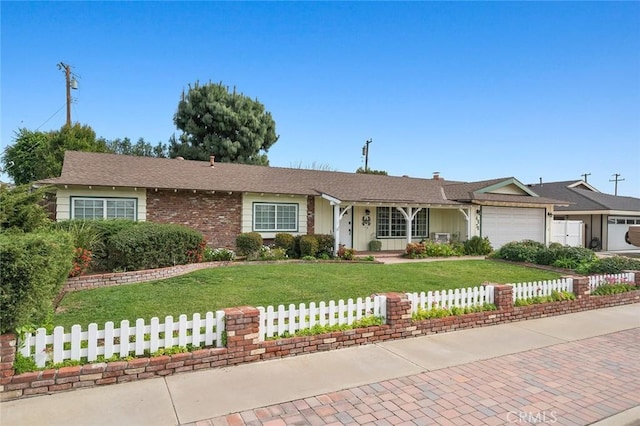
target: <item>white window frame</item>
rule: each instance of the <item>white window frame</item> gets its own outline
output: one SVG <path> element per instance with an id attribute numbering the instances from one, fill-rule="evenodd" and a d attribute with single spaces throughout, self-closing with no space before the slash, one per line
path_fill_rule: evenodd
<path id="1" fill-rule="evenodd" d="M 389 239 L 406 238 L 406 221 L 401 213 L 394 207 L 381 206 L 376 209 L 376 238 L 381 239 Z M 429 227 L 429 220 L 428 209 L 423 209 L 418 212 L 412 223 L 412 237 L 428 237 Z M 381 219 L 380 210 L 385 208 L 388 212 L 388 223 L 386 224 L 386 232 L 380 233 L 380 227 L 379 220 Z M 425 225 L 425 231 L 424 235 L 419 235 L 415 232 L 417 228 L 418 215 L 424 215 Z"/>
<path id="2" fill-rule="evenodd" d="M 137 221 L 138 213 L 138 198 L 122 197 L 71 197 L 70 204 L 70 219 L 77 219 L 75 214 L 76 206 L 76 201 L 101 201 L 103 204 L 102 208 L 103 212 L 103 218 L 93 218 L 96 219 L 125 219 Z M 125 217 L 117 217 L 119 216 L 109 217 L 108 214 L 108 208 L 107 204 L 111 201 L 133 201 L 133 211 L 134 213 L 133 218 Z"/>
<path id="3" fill-rule="evenodd" d="M 252 230 L 256 232 L 298 232 L 299 228 L 299 203 L 286 203 L 264 202 L 254 202 L 252 209 Z M 267 206 L 274 207 L 275 211 L 274 224 L 273 228 L 258 228 L 256 221 L 257 214 L 256 213 L 258 207 L 264 207 Z M 278 220 L 279 210 L 282 207 L 294 207 L 295 211 L 295 223 L 293 228 L 279 228 Z"/>

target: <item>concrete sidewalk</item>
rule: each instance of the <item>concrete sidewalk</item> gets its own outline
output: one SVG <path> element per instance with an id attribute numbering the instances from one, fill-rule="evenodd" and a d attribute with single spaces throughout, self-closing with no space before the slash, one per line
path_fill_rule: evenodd
<path id="1" fill-rule="evenodd" d="M 0 403 L 0 421 L 1 425 L 85 425 L 270 424 L 397 424 L 494 424 L 529 423 L 543 416 L 557 424 L 586 424 L 605 419 L 603 424 L 632 424 L 640 415 L 640 374 L 640 306 L 636 304 L 535 320 L 395 341 L 219 369 L 206 370 L 153 379 Z M 519 421 L 515 416 L 531 416 Z"/>

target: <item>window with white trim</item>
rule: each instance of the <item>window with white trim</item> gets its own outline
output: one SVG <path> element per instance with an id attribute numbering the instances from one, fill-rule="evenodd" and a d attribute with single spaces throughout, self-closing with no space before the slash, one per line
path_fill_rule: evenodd
<path id="1" fill-rule="evenodd" d="M 272 203 L 253 203 L 253 230 L 264 232 L 298 232 L 298 204 Z"/>
<path id="2" fill-rule="evenodd" d="M 403 214 L 394 207 L 377 207 L 376 222 L 377 238 L 383 238 L 406 237 L 406 221 Z M 427 209 L 422 208 L 415 216 L 412 222 L 412 237 L 421 237 L 428 236 L 427 215 Z"/>
<path id="3" fill-rule="evenodd" d="M 88 197 L 84 198 L 78 197 L 71 197 L 71 219 L 125 219 L 136 220 L 137 216 L 137 199 L 123 198 L 100 198 Z"/>

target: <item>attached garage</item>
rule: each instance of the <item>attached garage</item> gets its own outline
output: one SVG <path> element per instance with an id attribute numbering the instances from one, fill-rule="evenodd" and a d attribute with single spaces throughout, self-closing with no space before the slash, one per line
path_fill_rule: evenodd
<path id="1" fill-rule="evenodd" d="M 612 251 L 623 250 L 635 250 L 638 248 L 625 242 L 625 234 L 631 225 L 640 225 L 640 217 L 609 216 L 607 220 L 607 232 L 608 250 Z"/>
<path id="2" fill-rule="evenodd" d="M 497 207 L 483 206 L 481 210 L 481 237 L 488 237 L 494 249 L 496 249 L 509 242 L 514 241 L 519 241 L 527 239 L 545 243 L 545 208 L 525 208 Z"/>

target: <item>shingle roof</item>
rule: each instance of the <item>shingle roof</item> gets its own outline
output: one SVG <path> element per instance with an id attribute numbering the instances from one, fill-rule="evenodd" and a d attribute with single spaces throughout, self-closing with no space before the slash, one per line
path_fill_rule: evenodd
<path id="1" fill-rule="evenodd" d="M 500 178 L 482 181 L 463 183 L 454 183 L 446 184 L 442 187 L 447 197 L 455 200 L 466 202 L 494 202 L 526 204 L 553 204 L 557 205 L 565 203 L 561 198 L 537 197 L 533 197 L 529 195 L 499 194 L 494 193 L 478 192 L 484 189 L 506 181 L 515 181 L 514 177 Z"/>
<path id="2" fill-rule="evenodd" d="M 479 194 L 474 192 L 505 180 L 499 179 L 468 183 L 453 182 L 442 179 L 427 179 L 273 167 L 226 163 L 215 163 L 213 168 L 209 162 L 129 156 L 111 154 L 68 151 L 65 156 L 61 177 L 39 181 L 44 184 L 148 188 L 190 190 L 243 192 L 306 195 L 312 196 L 325 194 L 343 201 L 454 205 L 476 200 L 532 204 L 553 204 L 554 200 L 537 197 L 487 193 Z"/>
<path id="3" fill-rule="evenodd" d="M 640 198 L 618 196 L 577 188 L 568 187 L 577 181 L 564 181 L 562 182 L 553 182 L 540 184 L 528 185 L 534 192 L 549 197 L 564 199 L 572 203 L 571 205 L 557 207 L 556 210 L 561 211 L 599 211 L 620 210 L 625 211 L 640 212 Z"/>
<path id="4" fill-rule="evenodd" d="M 229 163 L 215 163 L 213 168 L 208 162 L 118 155 L 70 151 L 66 152 L 61 177 L 44 180 L 40 183 L 56 184 L 177 189 L 270 193 L 277 194 L 315 195 L 326 194 L 344 201 L 367 201 L 408 202 L 422 204 L 460 204 L 455 201 L 446 199 L 440 188 L 442 181 L 402 177 L 259 166 Z"/>

